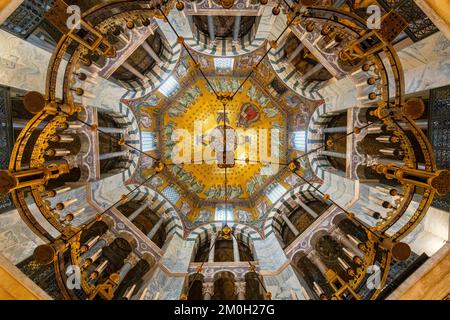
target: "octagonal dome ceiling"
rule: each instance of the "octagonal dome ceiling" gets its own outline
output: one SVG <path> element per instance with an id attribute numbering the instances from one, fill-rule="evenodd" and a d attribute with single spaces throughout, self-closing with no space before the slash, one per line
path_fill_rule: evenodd
<path id="1" fill-rule="evenodd" d="M 252 198 L 265 186 L 272 182 L 280 168 L 278 163 L 286 160 L 286 112 L 253 80 L 245 82 L 232 101 L 226 104 L 224 117 L 224 106 L 204 79 L 198 78 L 189 85 L 182 88 L 175 97 L 168 102 L 161 114 L 161 148 L 163 161 L 168 164 L 168 172 L 180 187 L 198 200 L 209 202 L 220 202 L 225 200 L 225 169 L 219 167 L 217 158 L 220 153 L 214 129 L 223 127 L 224 123 L 236 138 L 236 142 L 230 148 L 234 148 L 234 162 L 232 167 L 227 169 L 228 199 L 232 202 L 238 202 Z M 238 89 L 243 79 L 222 77 L 210 79 L 212 85 L 219 94 L 230 94 Z M 189 145 L 189 149 L 179 156 L 180 148 Z M 175 132 L 181 129 L 182 139 L 177 139 Z M 181 161 L 185 162 L 181 165 L 170 165 Z"/>
<path id="2" fill-rule="evenodd" d="M 254 64 L 262 58 L 263 50 L 258 50 L 249 54 L 233 58 L 230 70 L 217 70 L 214 57 L 198 53 L 194 55 L 207 79 L 203 76 L 187 54 L 182 57 L 170 79 L 172 91 L 160 88 L 142 97 L 121 100 L 134 112 L 142 134 L 152 136 L 155 144 L 145 153 L 162 161 L 165 165 L 162 172 L 146 184 L 160 192 L 179 209 L 187 224 L 195 228 L 196 224 L 214 220 L 214 210 L 226 202 L 230 204 L 237 219 L 245 213 L 245 223 L 260 224 L 271 204 L 266 195 L 278 183 L 287 190 L 301 183 L 285 164 L 304 153 L 292 145 L 292 131 L 305 130 L 309 117 L 321 102 L 307 99 L 290 90 L 277 75 L 267 59 L 263 59 L 251 76 L 247 78 Z M 232 132 L 234 146 L 227 141 L 227 151 L 232 150 L 232 165 L 228 166 L 226 178 L 224 168 L 219 167 L 222 142 L 214 131 L 223 129 L 224 125 Z M 155 174 L 151 157 L 142 156 L 139 165 L 139 170 L 129 183 L 140 183 Z M 301 161 L 305 178 L 314 179 L 309 162 L 303 157 Z M 235 97 L 225 105 L 225 114 L 221 97 L 235 93 Z M 225 180 L 227 187 L 227 197 L 225 197 Z"/>

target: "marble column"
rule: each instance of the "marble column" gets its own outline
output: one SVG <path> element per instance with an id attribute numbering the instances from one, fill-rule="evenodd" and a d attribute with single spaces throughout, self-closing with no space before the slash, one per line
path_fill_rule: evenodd
<path id="1" fill-rule="evenodd" d="M 349 249 L 355 254 L 362 258 L 363 256 L 364 258 L 364 253 L 360 250 L 354 242 L 349 239 L 343 231 L 338 228 L 337 228 L 333 231 L 332 235 L 344 246 Z"/>
<path id="2" fill-rule="evenodd" d="M 346 2 L 346 0 L 336 0 L 334 4 L 333 5 L 334 8 L 339 8 L 345 4 Z"/>
<path id="3" fill-rule="evenodd" d="M 287 62 L 290 63 L 292 62 L 295 57 L 299 54 L 304 47 L 305 46 L 301 43 L 300 43 L 295 50 L 291 54 L 288 58 Z"/>
<path id="4" fill-rule="evenodd" d="M 238 243 L 235 237 L 233 235 L 232 239 L 233 243 L 233 252 L 234 262 L 238 262 L 240 261 L 239 248 Z"/>
<path id="5" fill-rule="evenodd" d="M 345 153 L 341 153 L 329 151 L 323 150 L 322 152 L 321 150 L 321 155 L 337 158 L 346 159 L 346 155 Z"/>
<path id="6" fill-rule="evenodd" d="M 239 15 L 235 16 L 233 32 L 233 40 L 235 43 L 238 42 L 240 30 L 241 21 L 241 17 L 242 16 Z"/>
<path id="7" fill-rule="evenodd" d="M 237 300 L 244 300 L 247 298 L 245 297 L 246 291 L 246 282 L 244 281 L 238 281 L 236 282 L 235 283 L 235 295 L 237 296 Z"/>
<path id="8" fill-rule="evenodd" d="M 296 202 L 310 215 L 315 219 L 318 217 L 318 214 L 305 203 L 299 198 L 297 198 Z"/>
<path id="9" fill-rule="evenodd" d="M 217 236 L 214 232 L 212 235 L 211 233 L 211 239 L 210 246 L 212 246 L 211 250 L 210 250 L 208 258 L 208 262 L 214 262 L 215 248 L 215 243 Z"/>
<path id="10" fill-rule="evenodd" d="M 323 69 L 325 67 L 321 64 L 319 63 L 316 65 L 304 74 L 299 80 L 300 82 L 304 82 L 311 76 L 317 72 Z"/>
<path id="11" fill-rule="evenodd" d="M 130 64 L 126 61 L 124 62 L 123 62 L 121 66 L 128 70 L 130 72 L 137 77 L 144 81 L 148 80 L 147 79 L 145 75 L 144 75 Z"/>
<path id="12" fill-rule="evenodd" d="M 119 128 L 103 127 L 99 127 L 98 130 L 106 133 L 117 134 L 126 134 L 127 129 L 125 128 Z"/>
<path id="13" fill-rule="evenodd" d="M 128 151 L 120 151 L 118 152 L 114 152 L 110 153 L 100 154 L 100 160 L 112 159 L 113 158 L 120 157 L 124 157 L 128 155 Z"/>
<path id="14" fill-rule="evenodd" d="M 119 271 L 119 277 L 118 286 L 122 282 L 128 273 L 137 263 L 140 259 L 137 255 L 132 252 L 129 255 L 124 261 L 124 265 L 122 267 Z"/>
<path id="15" fill-rule="evenodd" d="M 336 127 L 328 128 L 324 128 L 323 131 L 325 133 L 346 133 L 347 131 L 347 127 L 343 126 L 341 127 Z"/>
<path id="16" fill-rule="evenodd" d="M 204 282 L 202 286 L 202 287 L 203 300 L 211 300 L 211 299 L 214 294 L 214 283 L 212 282 Z"/>
<path id="17" fill-rule="evenodd" d="M 211 42 L 214 42 L 215 40 L 215 36 L 214 21 L 214 17 L 210 15 L 208 15 L 207 18 L 208 27 L 209 35 Z"/>
<path id="18" fill-rule="evenodd" d="M 162 61 L 151 47 L 145 40 L 142 44 L 142 46 L 156 62 L 159 65 L 163 64 L 162 63 Z"/>
<path id="19" fill-rule="evenodd" d="M 327 267 L 320 258 L 318 253 L 314 250 L 308 255 L 308 257 L 318 268 L 324 277 L 326 278 L 326 273 L 328 269 Z"/>
<path id="20" fill-rule="evenodd" d="M 84 253 L 81 257 L 82 262 L 84 263 L 87 259 L 91 258 L 94 254 L 98 253 L 99 251 L 100 250 L 109 245 L 113 242 L 115 238 L 114 234 L 108 230 L 99 238 L 97 242 L 90 247 L 88 251 Z"/>
<path id="21" fill-rule="evenodd" d="M 144 203 L 127 218 L 131 221 L 132 221 L 136 219 L 148 206 L 148 204 L 145 200 Z"/>
<path id="22" fill-rule="evenodd" d="M 163 217 L 160 217 L 156 224 L 155 224 L 147 235 L 148 238 L 151 239 L 154 237 L 162 225 L 164 221 Z"/>
<path id="23" fill-rule="evenodd" d="M 21 129 L 25 128 L 25 127 L 28 122 L 28 120 L 20 119 L 13 119 L 13 128 L 16 129 Z M 37 130 L 41 130 L 45 128 L 45 126 L 49 123 L 45 121 L 42 121 L 35 129 Z"/>
<path id="24" fill-rule="evenodd" d="M 296 237 L 300 234 L 296 227 L 294 225 L 285 214 L 281 214 L 281 217 L 287 225 L 289 229 L 293 232 Z"/>

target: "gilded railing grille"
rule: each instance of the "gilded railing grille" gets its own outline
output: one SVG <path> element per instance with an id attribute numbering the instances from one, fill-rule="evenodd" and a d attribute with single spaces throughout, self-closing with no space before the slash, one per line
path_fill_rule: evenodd
<path id="1" fill-rule="evenodd" d="M 450 169 L 450 86 L 430 90 L 429 115 L 429 137 L 435 153 L 437 166 L 443 169 Z M 432 205 L 444 210 L 450 210 L 450 194 L 443 197 L 436 197 Z"/>
<path id="2" fill-rule="evenodd" d="M 413 0 L 378 0 L 378 2 L 386 11 L 390 11 L 395 6 L 395 11 L 405 18 L 409 24 L 405 32 L 415 43 L 439 31 L 437 27 L 433 23 L 421 9 L 417 5 Z"/>
<path id="3" fill-rule="evenodd" d="M 9 88 L 4 87 L 0 86 L 0 169 L 7 169 L 9 164 L 10 154 L 12 149 L 13 141 L 12 122 L 11 118 L 9 92 Z M 13 208 L 13 204 L 9 196 L 0 199 L 0 213 L 5 212 Z"/>
<path id="4" fill-rule="evenodd" d="M 37 28 L 44 18 L 45 12 L 50 9 L 53 4 L 53 0 L 25 0 L 8 18 L 2 25 L 2 29 L 4 29 L 17 36 L 22 38 L 26 38 Z"/>

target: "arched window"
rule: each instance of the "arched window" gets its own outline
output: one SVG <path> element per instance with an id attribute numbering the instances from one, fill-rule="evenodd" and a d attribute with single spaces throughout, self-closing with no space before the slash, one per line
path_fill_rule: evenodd
<path id="1" fill-rule="evenodd" d="M 214 60 L 215 70 L 219 73 L 223 73 L 232 72 L 234 63 L 234 58 L 214 58 Z"/>
<path id="2" fill-rule="evenodd" d="M 225 205 L 218 205 L 217 207 L 216 205 L 215 216 L 215 220 L 218 221 L 225 221 L 229 222 L 230 221 L 234 221 L 233 209 L 231 206 L 227 206 L 225 209 Z"/>
<path id="3" fill-rule="evenodd" d="M 267 193 L 266 194 L 269 199 L 272 203 L 274 203 L 285 194 L 287 190 L 280 184 L 278 183 L 274 183 L 267 189 Z"/>
<path id="4" fill-rule="evenodd" d="M 300 151 L 306 151 L 306 131 L 294 131 L 296 132 L 292 132 L 292 143 L 293 149 Z"/>
<path id="5" fill-rule="evenodd" d="M 144 152 L 147 151 L 151 151 L 156 149 L 157 147 L 157 142 L 155 133 L 151 132 L 141 132 L 142 145 L 142 149 Z"/>
<path id="6" fill-rule="evenodd" d="M 180 85 L 176 79 L 172 76 L 171 76 L 165 81 L 164 81 L 158 90 L 160 92 L 165 96 L 168 97 L 173 95 L 180 87 Z"/>

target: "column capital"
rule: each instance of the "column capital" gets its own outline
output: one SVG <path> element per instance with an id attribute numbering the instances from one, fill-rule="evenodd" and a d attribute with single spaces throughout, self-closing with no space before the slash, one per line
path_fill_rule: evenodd
<path id="1" fill-rule="evenodd" d="M 132 252 L 125 258 L 124 263 L 128 263 L 133 267 L 137 264 L 140 259 L 140 257 L 136 255 L 136 254 Z"/>
<path id="2" fill-rule="evenodd" d="M 335 240 L 341 241 L 343 237 L 346 237 L 345 233 L 338 227 L 334 229 L 331 233 L 331 235 L 335 237 L 337 239 Z"/>
<path id="3" fill-rule="evenodd" d="M 110 231 L 108 229 L 100 238 L 100 240 L 102 240 L 106 242 L 107 244 L 108 245 L 112 243 L 115 239 L 116 238 L 114 234 Z"/>
<path id="4" fill-rule="evenodd" d="M 237 281 L 239 282 L 235 282 L 235 294 L 237 295 L 241 294 L 245 294 L 246 292 L 246 282 L 242 281 Z"/>
<path id="5" fill-rule="evenodd" d="M 214 294 L 214 283 L 212 282 L 203 282 L 202 289 L 202 294 L 204 295 L 209 294 L 211 296 L 215 295 Z"/>

